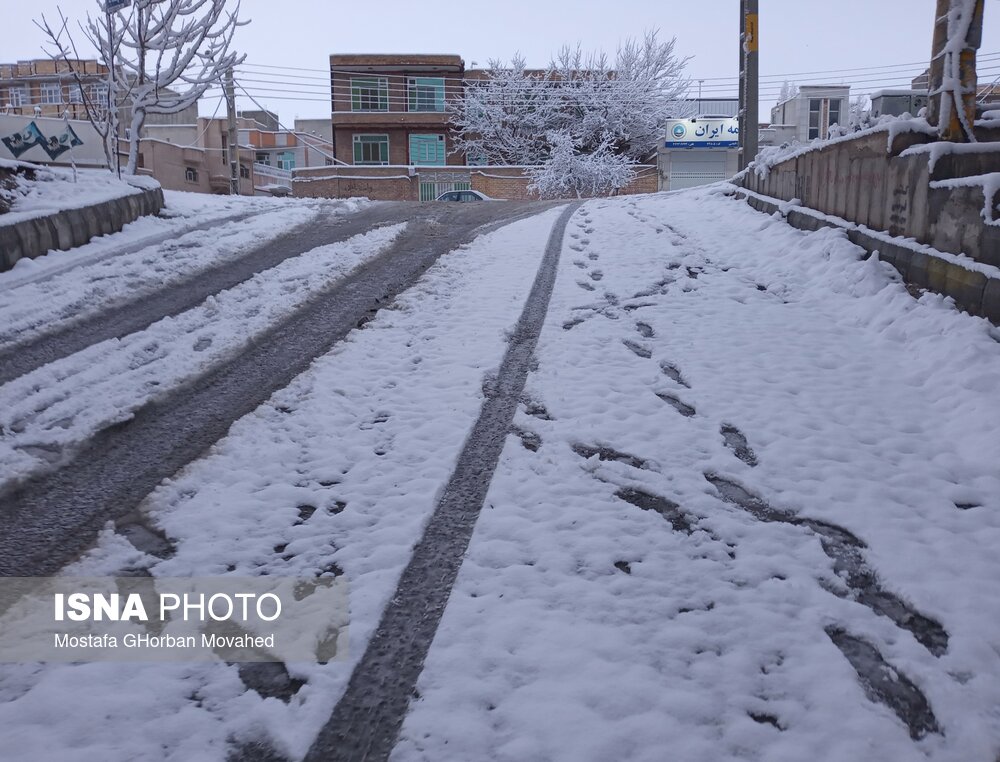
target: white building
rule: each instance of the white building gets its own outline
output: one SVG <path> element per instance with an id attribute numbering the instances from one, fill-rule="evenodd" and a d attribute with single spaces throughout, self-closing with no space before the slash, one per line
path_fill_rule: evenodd
<path id="1" fill-rule="evenodd" d="M 771 125 L 775 127 L 794 127 L 790 133 L 795 140 L 805 143 L 817 138 L 826 138 L 830 127 L 835 124 L 846 126 L 849 117 L 850 85 L 805 85 L 800 87 L 797 94 L 777 104 L 771 111 Z"/>

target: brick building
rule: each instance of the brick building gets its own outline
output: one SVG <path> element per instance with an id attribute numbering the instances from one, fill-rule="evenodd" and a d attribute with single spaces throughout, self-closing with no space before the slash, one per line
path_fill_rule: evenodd
<path id="1" fill-rule="evenodd" d="M 464 165 L 464 157 L 454 153 L 448 126 L 447 102 L 461 97 L 465 72 L 463 59 L 457 55 L 335 55 L 330 56 L 333 138 L 336 158 L 348 164 L 375 166 L 394 165 L 427 166 Z"/>
<path id="2" fill-rule="evenodd" d="M 75 60 L 68 63 L 50 59 L 38 59 L 0 65 L 0 109 L 11 115 L 54 117 L 60 119 L 66 112 L 71 119 L 86 120 L 85 98 L 97 104 L 106 104 L 108 96 L 106 83 L 108 68 L 95 60 Z M 76 80 L 73 71 L 79 74 L 83 87 Z"/>

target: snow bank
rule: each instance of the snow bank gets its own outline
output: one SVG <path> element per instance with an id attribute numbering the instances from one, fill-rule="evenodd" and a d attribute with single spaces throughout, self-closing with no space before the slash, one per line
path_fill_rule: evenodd
<path id="1" fill-rule="evenodd" d="M 75 180 L 73 170 L 53 167 L 37 167 L 34 181 L 17 176 L 10 212 L 0 215 L 0 226 L 11 225 L 25 220 L 49 215 L 68 209 L 77 209 L 95 205 L 103 202 L 136 194 L 144 190 L 156 188 L 160 185 L 150 177 L 130 177 L 119 180 L 105 170 L 77 170 Z"/>

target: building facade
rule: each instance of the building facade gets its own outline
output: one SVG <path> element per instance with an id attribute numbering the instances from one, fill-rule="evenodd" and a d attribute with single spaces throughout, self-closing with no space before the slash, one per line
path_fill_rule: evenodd
<path id="1" fill-rule="evenodd" d="M 825 139 L 828 135 L 829 128 L 834 125 L 846 126 L 849 118 L 850 94 L 850 85 L 804 85 L 799 88 L 798 93 L 790 98 L 780 102 L 771 110 L 771 126 L 792 126 L 794 140 L 805 143 L 818 138 Z"/>
<path id="2" fill-rule="evenodd" d="M 148 125 L 144 128 L 138 156 L 138 173 L 151 176 L 158 180 L 164 189 L 227 195 L 230 191 L 228 123 L 224 118 L 199 118 L 194 124 L 164 125 Z M 240 145 L 238 149 L 240 184 L 240 195 L 255 195 L 254 152 L 252 146 Z"/>
<path id="3" fill-rule="evenodd" d="M 331 55 L 332 135 L 336 159 L 347 164 L 374 166 L 400 165 L 417 166 L 465 165 L 465 157 L 455 153 L 448 125 L 447 103 L 462 96 L 465 71 L 463 58 L 456 55 L 366 55 Z"/>
<path id="4" fill-rule="evenodd" d="M 739 135 L 737 118 L 739 103 L 737 98 L 716 98 L 712 99 L 692 99 L 679 104 L 678 115 L 694 115 L 667 121 L 665 137 L 658 150 L 657 164 L 660 190 L 675 190 L 708 184 L 732 177 L 739 170 Z"/>
<path id="5" fill-rule="evenodd" d="M 107 80 L 108 68 L 95 60 L 75 60 L 68 62 L 49 59 L 37 59 L 8 64 L 0 64 L 0 110 L 9 115 L 34 116 L 60 118 L 66 115 L 73 120 L 87 120 L 85 100 L 106 107 L 108 98 Z M 81 78 L 78 83 L 74 71 Z"/>

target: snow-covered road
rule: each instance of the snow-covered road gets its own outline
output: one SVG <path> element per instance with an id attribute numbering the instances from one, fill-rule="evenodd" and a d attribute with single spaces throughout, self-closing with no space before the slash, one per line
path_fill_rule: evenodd
<path id="1" fill-rule="evenodd" d="M 910 297 L 893 271 L 830 230 L 803 234 L 714 190 L 586 202 L 569 222 L 553 293 L 527 382 L 469 545 L 392 753 L 392 760 L 908 760 L 995 762 L 1000 749 L 1000 465 L 1000 335 L 984 321 L 959 313 L 938 296 Z M 14 760 L 220 760 L 266 748 L 278 759 L 301 760 L 327 722 L 454 470 L 532 287 L 557 209 L 488 232 L 440 259 L 413 285 L 233 428 L 211 451 L 156 488 L 140 507 L 140 522 L 164 542 L 143 545 L 109 525 L 92 549 L 66 572 L 88 574 L 347 576 L 351 601 L 350 656 L 328 665 L 289 665 L 281 691 L 250 690 L 246 673 L 227 664 L 0 666 L 0 745 Z M 222 355 L 234 321 L 252 334 L 297 307 L 283 288 L 309 289 L 335 256 L 337 278 L 401 234 L 388 227 L 334 250 L 304 253 L 197 308 L 218 321 L 215 331 L 192 310 L 166 325 L 178 349 L 141 354 L 153 337 L 138 333 L 69 357 L 1 387 L 0 473 L 9 478 L 34 467 L 24 437 L 78 443 L 116 414 L 200 370 L 206 330 Z M 30 309 L 18 323 L 34 331 Z"/>

